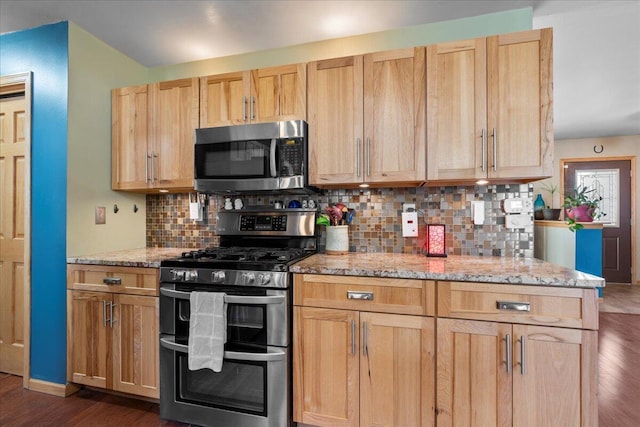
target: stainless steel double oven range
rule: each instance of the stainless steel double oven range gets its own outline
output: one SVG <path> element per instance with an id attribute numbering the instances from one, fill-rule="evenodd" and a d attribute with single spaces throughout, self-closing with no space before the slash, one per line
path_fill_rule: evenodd
<path id="1" fill-rule="evenodd" d="M 160 271 L 160 416 L 165 419 L 206 426 L 277 427 L 291 425 L 291 403 L 292 275 L 288 271 L 290 265 L 316 252 L 315 210 L 295 209 L 254 209 L 219 211 L 216 228 L 221 246 L 183 253 L 180 257 L 162 261 Z M 224 292 L 227 305 L 227 337 L 221 373 L 205 368 L 192 371 L 188 369 L 190 294 L 194 292 Z"/>

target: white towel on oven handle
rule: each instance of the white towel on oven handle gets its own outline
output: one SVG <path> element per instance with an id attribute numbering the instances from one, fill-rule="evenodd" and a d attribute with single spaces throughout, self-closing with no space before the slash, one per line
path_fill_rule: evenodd
<path id="1" fill-rule="evenodd" d="M 188 349 L 188 366 L 190 370 L 196 370 L 204 368 L 208 368 L 216 372 L 221 372 L 224 353 L 224 344 L 226 343 L 227 317 L 227 306 L 224 293 L 210 292 L 190 292 L 190 319 Z"/>

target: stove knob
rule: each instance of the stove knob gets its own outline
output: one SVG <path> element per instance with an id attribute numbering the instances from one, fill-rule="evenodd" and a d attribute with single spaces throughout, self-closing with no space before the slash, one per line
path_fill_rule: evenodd
<path id="1" fill-rule="evenodd" d="M 198 274 L 197 270 L 189 270 L 184 272 L 185 280 L 186 281 L 197 281 L 198 275 Z"/>
<path id="2" fill-rule="evenodd" d="M 243 282 L 245 284 L 253 284 L 255 281 L 255 274 L 250 272 L 246 272 L 242 274 Z"/>
<path id="3" fill-rule="evenodd" d="M 225 272 L 223 271 L 213 271 L 212 274 L 211 279 L 213 283 L 223 283 L 225 280 Z"/>
<path id="4" fill-rule="evenodd" d="M 271 280 L 271 276 L 268 274 L 260 274 L 258 275 L 258 279 L 257 281 L 259 286 L 263 286 L 267 285 L 270 281 Z"/>
<path id="5" fill-rule="evenodd" d="M 184 280 L 185 275 L 185 271 L 183 270 L 171 270 L 171 274 L 172 280 Z"/>

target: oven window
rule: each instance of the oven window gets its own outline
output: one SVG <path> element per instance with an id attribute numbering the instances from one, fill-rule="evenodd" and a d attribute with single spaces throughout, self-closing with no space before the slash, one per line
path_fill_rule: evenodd
<path id="1" fill-rule="evenodd" d="M 177 399 L 184 402 L 231 410 L 244 413 L 266 416 L 266 407 L 267 362 L 243 361 L 238 361 L 231 359 L 225 359 L 220 373 L 216 373 L 209 369 L 201 369 L 193 372 L 188 369 L 188 355 L 176 352 L 177 360 L 177 380 L 178 384 Z"/>

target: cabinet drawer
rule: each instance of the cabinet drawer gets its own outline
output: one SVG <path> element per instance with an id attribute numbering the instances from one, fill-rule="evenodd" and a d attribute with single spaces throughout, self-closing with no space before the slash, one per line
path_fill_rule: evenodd
<path id="1" fill-rule="evenodd" d="M 67 264 L 67 288 L 75 290 L 93 291 L 117 293 L 123 293 L 139 295 L 157 296 L 159 284 L 158 269 L 154 268 L 123 267 L 79 264 Z"/>
<path id="2" fill-rule="evenodd" d="M 438 303 L 438 316 L 465 319 L 471 319 L 528 324 L 590 329 L 598 329 L 597 289 L 570 288 L 541 286 L 510 285 L 464 282 L 448 282 L 438 281 L 437 285 Z"/>
<path id="3" fill-rule="evenodd" d="M 303 274 L 295 274 L 294 279 L 294 305 L 356 310 L 360 311 L 383 312 L 401 314 L 428 315 L 435 315 L 435 282 L 431 281 L 385 278 Z"/>

